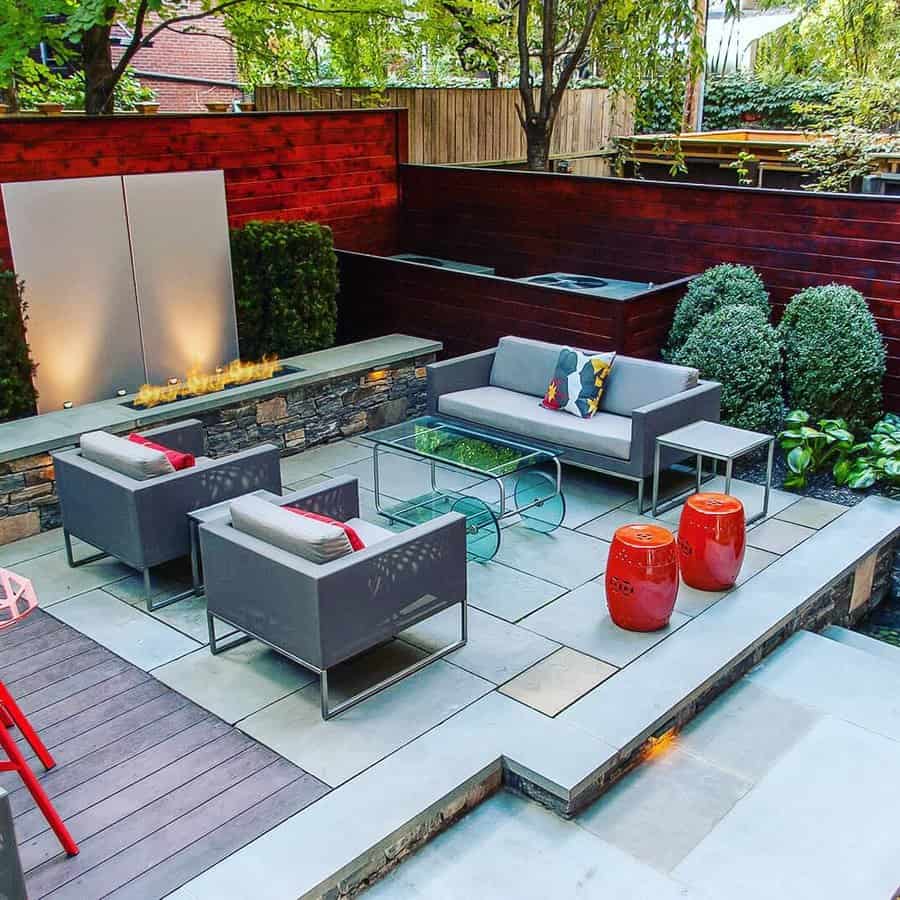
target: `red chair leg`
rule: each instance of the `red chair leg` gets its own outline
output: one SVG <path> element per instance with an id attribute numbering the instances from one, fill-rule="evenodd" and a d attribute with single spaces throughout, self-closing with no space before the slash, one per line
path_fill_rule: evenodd
<path id="1" fill-rule="evenodd" d="M 2 701 L 0 701 L 0 724 L 7 728 L 11 728 L 15 727 L 15 723 L 12 717 L 2 705 Z"/>
<path id="2" fill-rule="evenodd" d="M 10 761 L 4 767 L 18 772 L 23 782 L 31 794 L 35 802 L 59 840 L 66 853 L 70 856 L 78 855 L 79 850 L 70 833 L 26 761 L 14 739 L 4 726 L 0 726 L 0 745 Z"/>
<path id="3" fill-rule="evenodd" d="M 0 708 L 3 712 L 0 716 L 0 722 L 8 727 L 7 719 L 18 728 L 20 732 L 30 745 L 46 770 L 55 767 L 55 761 L 24 714 L 20 709 L 2 682 L 0 682 Z"/>

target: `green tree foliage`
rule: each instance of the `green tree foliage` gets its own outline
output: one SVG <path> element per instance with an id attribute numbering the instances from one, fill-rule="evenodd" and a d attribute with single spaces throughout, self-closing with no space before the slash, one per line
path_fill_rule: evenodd
<path id="1" fill-rule="evenodd" d="M 792 408 L 806 410 L 814 420 L 844 418 L 852 431 L 871 427 L 882 412 L 882 383 L 885 373 L 885 348 L 874 319 L 862 295 L 848 286 L 833 284 L 808 288 L 795 295 L 788 304 L 778 328 L 785 365 L 785 380 L 788 404 Z"/>
<path id="2" fill-rule="evenodd" d="M 285 357 L 324 348 L 333 345 L 336 330 L 338 277 L 336 257 L 330 228 L 313 223 L 298 221 L 251 222 L 231 232 L 231 251 L 241 355 L 247 359 L 257 359 L 272 353 Z"/>
<path id="3" fill-rule="evenodd" d="M 848 192 L 859 189 L 859 182 L 862 177 L 875 171 L 877 167 L 875 156 L 881 153 L 900 153 L 900 136 L 873 133 L 853 126 L 844 126 L 828 133 L 791 152 L 788 157 L 789 161 L 802 166 L 805 171 L 813 176 L 813 180 L 803 186 L 806 190 L 832 192 Z"/>
<path id="4" fill-rule="evenodd" d="M 890 79 L 897 77 L 900 54 L 900 4 L 895 0 L 790 0 L 789 4 L 799 9 L 799 15 L 791 22 L 761 39 L 757 57 L 757 67 L 761 74 L 771 77 L 818 74 L 833 79 L 874 76 Z M 784 6 L 784 0 L 768 0 L 763 6 Z"/>
<path id="5" fill-rule="evenodd" d="M 36 367 L 32 361 L 26 338 L 24 323 L 27 319 L 22 283 L 12 271 L 0 271 L 0 422 L 34 414 L 37 396 L 33 383 L 33 377 Z"/>
<path id="6" fill-rule="evenodd" d="M 677 306 L 666 347 L 663 352 L 663 357 L 672 361 L 699 322 L 705 315 L 723 308 L 741 305 L 747 305 L 759 310 L 767 321 L 771 312 L 769 296 L 759 275 L 750 267 L 732 264 L 720 264 L 709 269 L 691 281 L 684 296 Z"/>
<path id="7" fill-rule="evenodd" d="M 771 433 L 777 429 L 783 413 L 781 394 L 782 366 L 776 331 L 757 307 L 738 305 L 721 308 L 704 316 L 693 330 L 684 345 L 675 355 L 673 362 L 699 369 L 701 377 L 719 382 L 722 386 L 721 418 L 724 423 L 741 428 Z"/>
<path id="8" fill-rule="evenodd" d="M 49 102 L 61 103 L 66 109 L 83 110 L 85 105 L 85 82 L 83 73 L 77 72 L 71 76 L 64 77 L 51 73 L 32 81 L 23 79 L 18 82 L 18 99 L 21 110 L 35 107 L 38 103 Z M 144 86 L 127 70 L 122 79 L 117 83 L 114 94 L 114 106 L 116 111 L 133 111 L 139 102 L 152 101 L 155 97 L 153 90 Z"/>

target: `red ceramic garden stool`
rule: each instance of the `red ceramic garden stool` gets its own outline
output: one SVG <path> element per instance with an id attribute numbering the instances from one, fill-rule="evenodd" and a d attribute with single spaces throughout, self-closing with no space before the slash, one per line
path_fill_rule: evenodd
<path id="1" fill-rule="evenodd" d="M 605 577 L 607 604 L 612 621 L 624 629 L 635 631 L 654 631 L 667 626 L 673 610 L 678 589 L 678 565 L 675 541 L 671 532 L 658 525 L 628 525 L 617 529 L 612 542 Z"/>
<path id="2" fill-rule="evenodd" d="M 740 500 L 730 495 L 718 493 L 697 493 L 688 498 L 682 511 L 678 533 L 679 559 L 682 579 L 688 586 L 707 591 L 717 591 L 729 589 L 734 585 L 744 558 L 746 543 L 745 515 L 743 505 Z"/>

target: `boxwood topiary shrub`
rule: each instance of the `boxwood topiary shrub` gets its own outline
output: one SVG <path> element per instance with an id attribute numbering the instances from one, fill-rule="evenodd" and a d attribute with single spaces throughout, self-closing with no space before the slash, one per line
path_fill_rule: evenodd
<path id="1" fill-rule="evenodd" d="M 721 418 L 724 423 L 745 429 L 773 433 L 778 429 L 783 412 L 781 393 L 782 363 L 776 331 L 759 309 L 745 304 L 721 308 L 703 317 L 675 356 L 674 362 L 699 369 L 701 377 L 720 382 L 722 386 Z"/>
<path id="2" fill-rule="evenodd" d="M 807 288 L 795 295 L 788 304 L 778 328 L 785 366 L 786 390 L 789 406 L 806 410 L 815 419 L 845 418 L 851 431 L 871 427 L 882 413 L 882 383 L 885 373 L 885 347 L 863 295 L 849 286 L 831 285 Z"/>
<path id="3" fill-rule="evenodd" d="M 689 284 L 686 293 L 677 306 L 668 340 L 668 344 L 663 353 L 664 358 L 671 361 L 687 340 L 691 332 L 703 316 L 726 306 L 742 304 L 757 308 L 767 319 L 771 311 L 769 296 L 759 275 L 750 267 L 732 264 L 721 264 L 708 269 Z"/>
<path id="4" fill-rule="evenodd" d="M 23 293 L 23 284 L 12 271 L 0 271 L 0 421 L 31 415 L 35 413 L 37 394 L 33 385 L 33 377 L 36 367 L 32 361 L 26 339 L 25 324 L 27 320 L 26 309 Z"/>
<path id="5" fill-rule="evenodd" d="M 257 359 L 273 353 L 286 357 L 331 346 L 334 342 L 337 320 L 336 296 L 338 288 L 337 259 L 334 251 L 331 229 L 316 223 L 297 221 L 252 222 L 231 231 L 231 251 L 241 355 L 246 359 Z"/>

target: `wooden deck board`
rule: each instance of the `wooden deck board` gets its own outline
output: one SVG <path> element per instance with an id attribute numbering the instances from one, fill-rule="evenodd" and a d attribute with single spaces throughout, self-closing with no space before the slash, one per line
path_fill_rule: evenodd
<path id="1" fill-rule="evenodd" d="M 0 634 L 0 675 L 51 749 L 58 766 L 44 773 L 30 749 L 20 741 L 40 779 L 79 844 L 81 854 L 68 860 L 16 774 L 4 773 L 0 782 L 9 792 L 30 897 L 91 899 L 109 896 L 150 900 L 164 896 L 328 792 L 326 785 L 148 675 L 40 610 L 23 623 L 18 642 L 16 626 Z"/>

